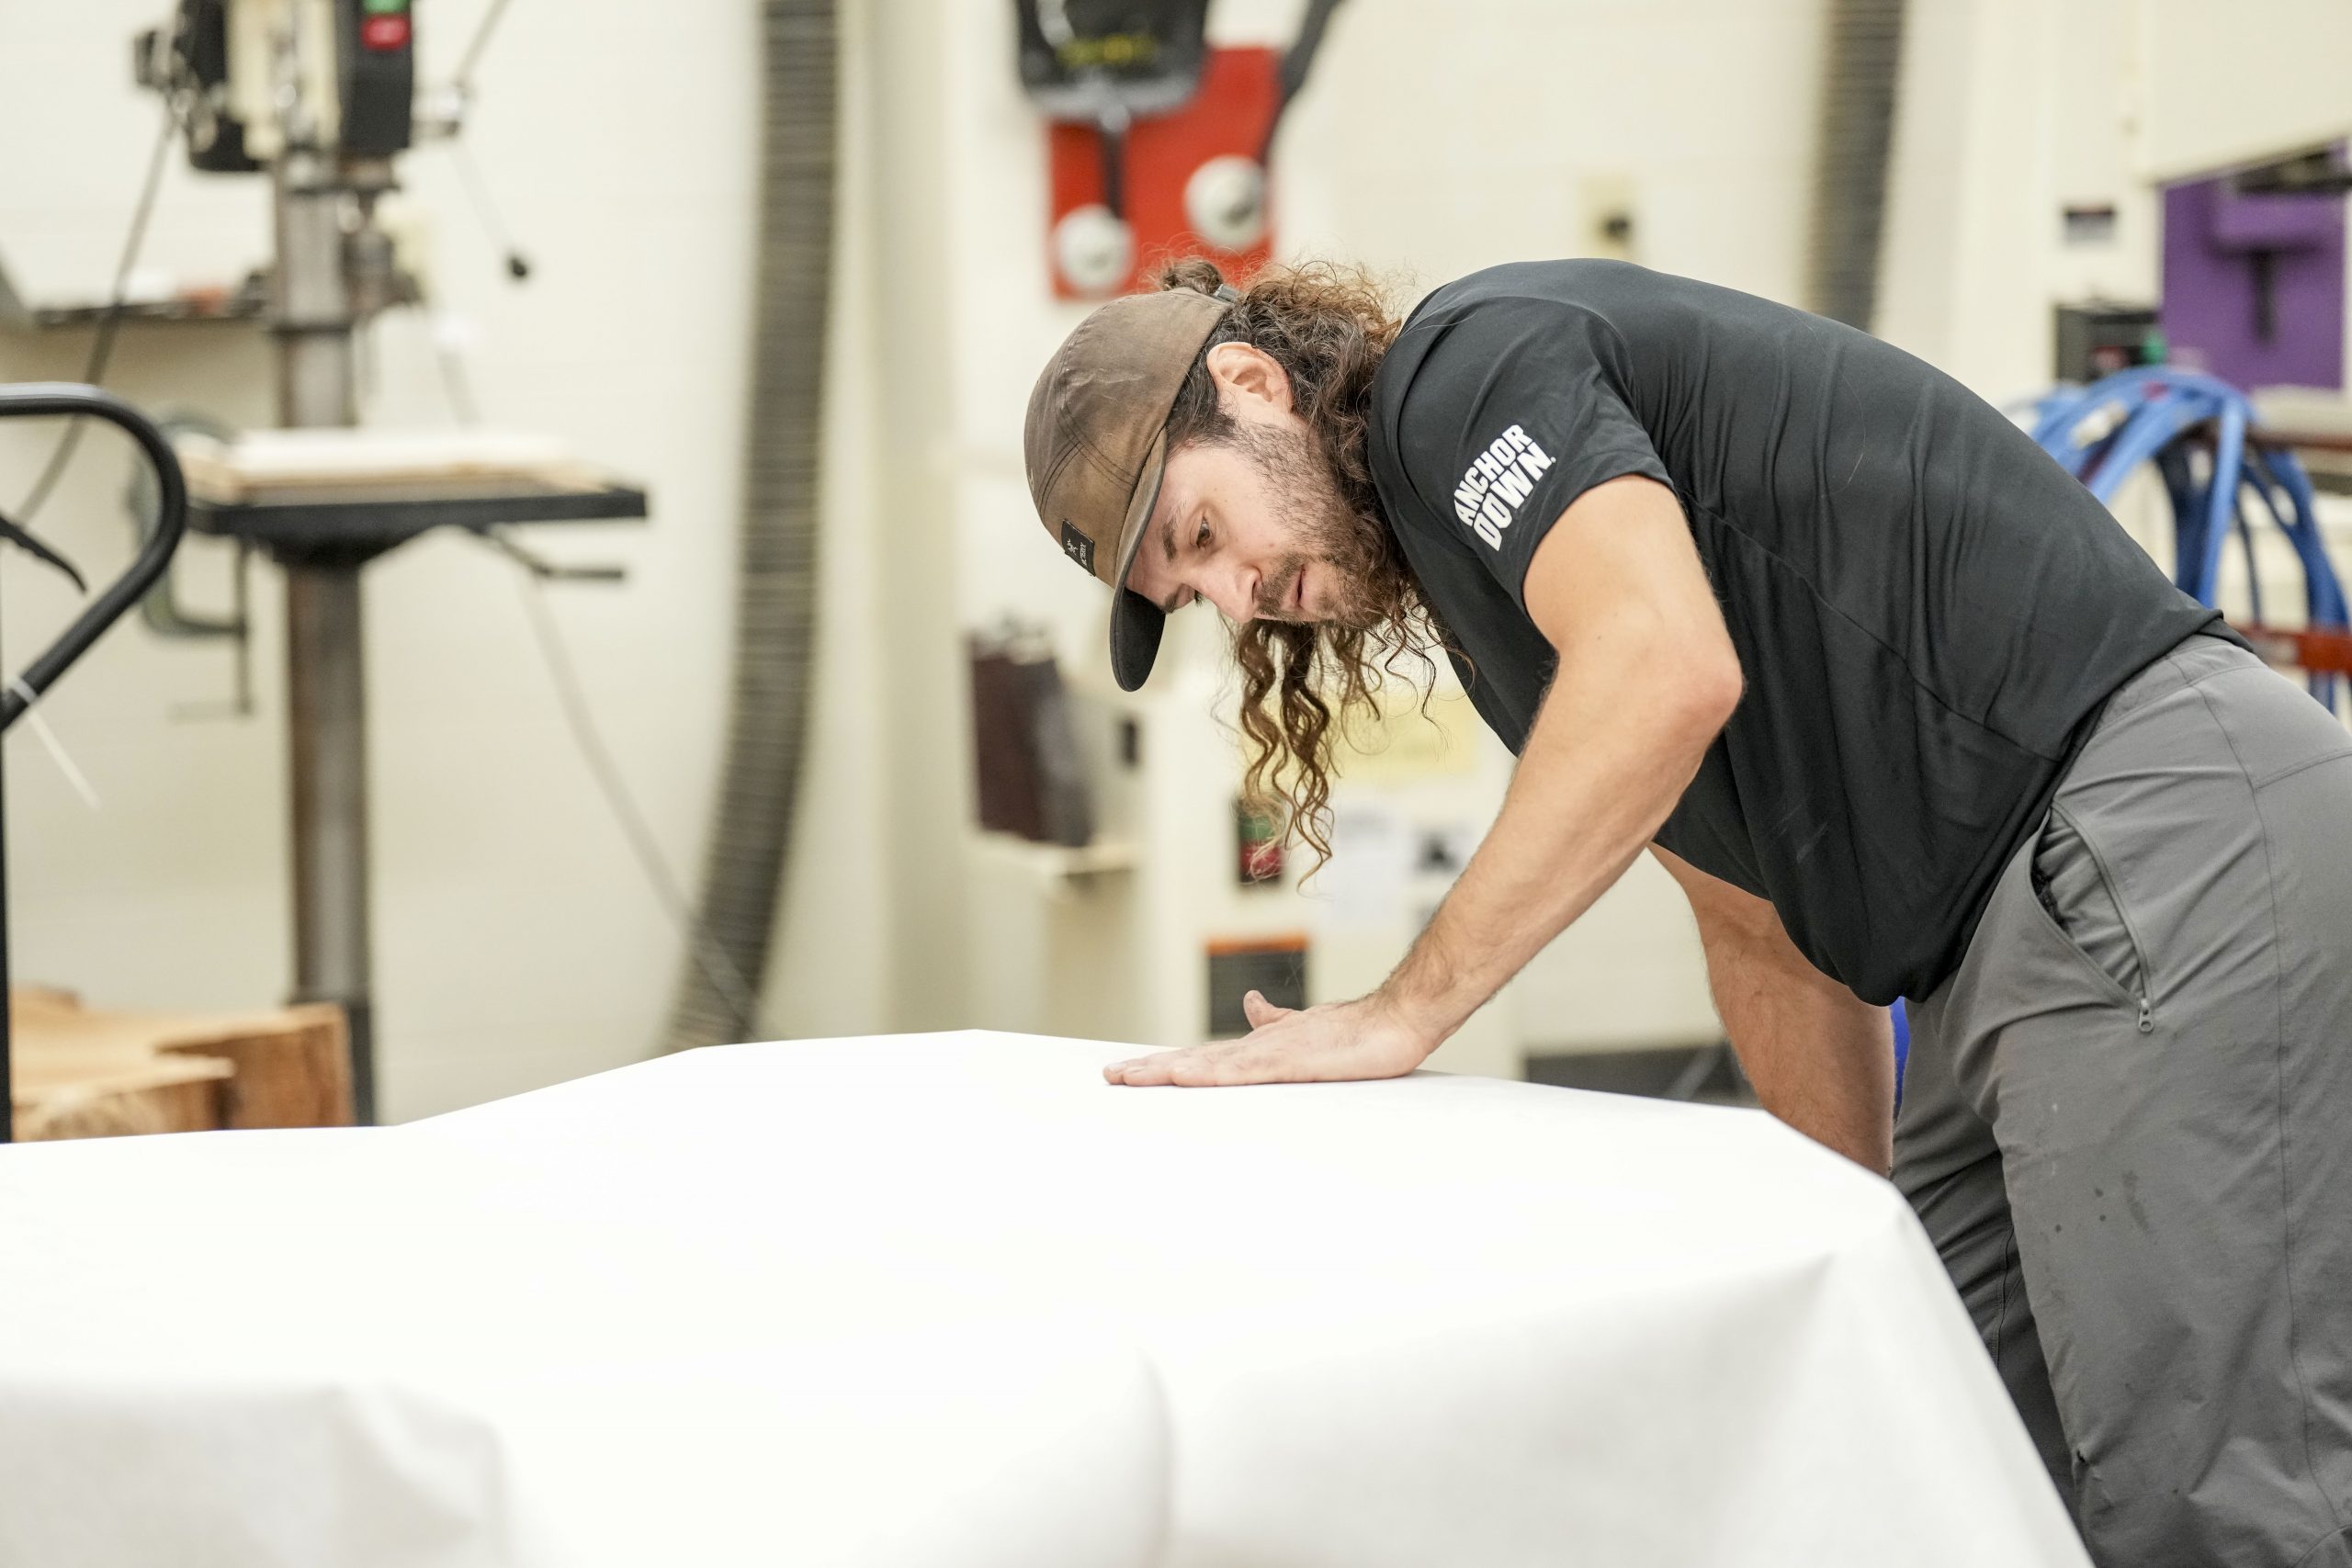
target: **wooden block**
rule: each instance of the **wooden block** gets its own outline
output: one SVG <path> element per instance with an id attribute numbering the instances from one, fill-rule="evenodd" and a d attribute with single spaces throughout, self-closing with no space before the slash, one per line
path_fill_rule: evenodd
<path id="1" fill-rule="evenodd" d="M 300 1006 L 248 1014 L 198 1015 L 115 1011 L 85 1008 L 70 993 L 21 987 L 10 994 L 16 1042 L 14 1110 L 17 1136 L 25 1139 L 235 1127 L 347 1125 L 353 1118 L 345 1025 L 342 1010 L 330 1005 Z"/>
<path id="2" fill-rule="evenodd" d="M 152 1059 L 141 1067 L 123 1067 L 97 1076 L 54 1076 L 28 1086 L 19 1077 L 14 1089 L 14 1135 L 18 1142 L 214 1130 L 224 1124 L 223 1091 L 234 1069 L 230 1063 L 202 1058 Z"/>
<path id="3" fill-rule="evenodd" d="M 234 1064 L 235 1075 L 228 1087 L 228 1127 L 268 1128 L 351 1125 L 354 1120 L 345 1016 L 339 1006 L 311 1003 L 249 1017 L 180 1021 L 183 1027 L 158 1039 L 158 1049 L 167 1055 L 225 1059 Z"/>
<path id="4" fill-rule="evenodd" d="M 13 990 L 12 1108 L 14 1134 L 20 1141 L 207 1130 L 221 1126 L 225 1113 L 223 1087 L 235 1070 L 228 1060 L 193 1055 L 164 1056 L 135 1034 L 112 1026 L 108 1015 L 88 1013 L 67 993 L 32 988 Z"/>

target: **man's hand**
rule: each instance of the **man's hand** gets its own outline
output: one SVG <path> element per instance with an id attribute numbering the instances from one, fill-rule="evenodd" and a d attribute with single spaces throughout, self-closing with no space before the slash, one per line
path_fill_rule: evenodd
<path id="1" fill-rule="evenodd" d="M 1297 1010 L 1276 1007 L 1253 989 L 1243 1002 L 1253 1032 L 1238 1040 L 1159 1053 L 1105 1067 L 1107 1081 L 1131 1087 L 1165 1085 L 1194 1087 L 1375 1079 L 1399 1077 L 1418 1067 L 1441 1041 L 1409 1025 L 1398 1010 L 1377 996 Z"/>

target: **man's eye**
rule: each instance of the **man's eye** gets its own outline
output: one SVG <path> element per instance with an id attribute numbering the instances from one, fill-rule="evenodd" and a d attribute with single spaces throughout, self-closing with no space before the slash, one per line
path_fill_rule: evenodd
<path id="1" fill-rule="evenodd" d="M 1209 546 L 1210 531 L 1204 517 L 1200 523 L 1195 541 L 1196 549 L 1205 551 Z"/>

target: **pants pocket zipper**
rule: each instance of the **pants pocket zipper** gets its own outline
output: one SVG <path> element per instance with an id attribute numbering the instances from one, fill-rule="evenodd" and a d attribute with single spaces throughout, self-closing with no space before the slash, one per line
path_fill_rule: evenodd
<path id="1" fill-rule="evenodd" d="M 2085 831 L 2075 814 L 2053 803 L 2051 814 L 2063 817 L 2093 863 L 2104 891 L 2113 906 L 2138 969 L 2139 987 L 2130 993 L 2136 1004 L 2136 1029 L 2141 1035 L 2154 1032 L 2153 998 L 2154 977 L 2148 952 L 2126 906 L 2120 883 L 2095 840 Z"/>

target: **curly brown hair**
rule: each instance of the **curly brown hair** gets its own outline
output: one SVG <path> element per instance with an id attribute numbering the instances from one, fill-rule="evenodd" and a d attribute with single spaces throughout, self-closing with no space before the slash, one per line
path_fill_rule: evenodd
<path id="1" fill-rule="evenodd" d="M 1246 343 L 1278 361 L 1289 379 L 1292 400 L 1354 521 L 1348 563 L 1364 615 L 1309 626 L 1259 617 L 1234 628 L 1234 654 L 1242 680 L 1239 724 L 1248 746 L 1243 795 L 1255 807 L 1283 806 L 1286 835 L 1305 840 L 1320 863 L 1329 858 L 1329 796 L 1336 746 L 1353 722 L 1378 715 L 1381 693 L 1391 680 L 1404 680 L 1428 702 L 1437 670 L 1430 652 L 1442 635 L 1382 513 L 1366 447 L 1373 379 L 1401 323 L 1377 281 L 1363 270 L 1321 261 L 1261 272 L 1210 333 L 1175 400 L 1166 429 L 1168 452 L 1189 444 L 1247 444 L 1236 420 L 1222 406 L 1206 355 L 1222 343 Z M 1160 272 L 1158 286 L 1216 294 L 1225 281 L 1213 263 L 1187 258 Z"/>

